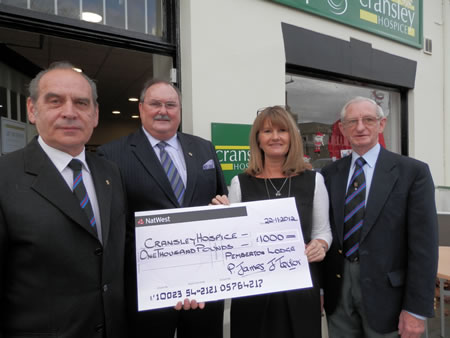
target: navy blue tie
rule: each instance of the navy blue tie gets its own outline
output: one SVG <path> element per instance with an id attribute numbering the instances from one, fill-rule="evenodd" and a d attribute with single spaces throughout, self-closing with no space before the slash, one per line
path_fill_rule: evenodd
<path id="1" fill-rule="evenodd" d="M 92 207 L 85 186 L 83 182 L 82 169 L 82 162 L 76 159 L 72 159 L 68 165 L 73 171 L 73 192 L 79 201 L 80 203 L 80 207 L 84 210 L 86 214 L 90 224 L 95 230 L 97 232 L 96 226 L 96 222 Z"/>
<path id="2" fill-rule="evenodd" d="M 164 141 L 160 141 L 157 145 L 160 150 L 160 160 L 163 167 L 165 171 L 174 193 L 180 206 L 182 206 L 185 189 L 183 182 L 176 167 L 173 162 L 171 158 L 165 149 L 168 144 Z"/>
<path id="3" fill-rule="evenodd" d="M 366 162 L 361 156 L 355 163 L 355 169 L 350 182 L 347 192 L 345 203 L 344 216 L 345 214 L 344 223 L 344 244 L 343 242 L 345 256 L 351 261 L 355 261 L 359 259 L 359 241 L 365 213 L 365 205 L 366 185 L 363 167 Z"/>

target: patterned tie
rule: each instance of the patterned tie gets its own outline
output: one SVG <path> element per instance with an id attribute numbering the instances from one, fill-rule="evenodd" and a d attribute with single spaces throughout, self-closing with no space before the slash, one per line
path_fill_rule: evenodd
<path id="1" fill-rule="evenodd" d="M 361 156 L 355 163 L 355 169 L 350 182 L 346 197 L 344 213 L 345 214 L 344 223 L 344 252 L 346 257 L 351 261 L 356 261 L 360 258 L 358 252 L 359 246 L 359 242 L 365 211 L 365 205 L 366 185 L 363 167 L 366 162 Z"/>
<path id="2" fill-rule="evenodd" d="M 171 158 L 165 149 L 168 144 L 164 141 L 160 141 L 157 145 L 160 150 L 160 160 L 163 167 L 165 171 L 174 193 L 177 199 L 180 206 L 182 206 L 185 189 L 183 182 L 178 172 L 178 171 Z"/>
<path id="3" fill-rule="evenodd" d="M 83 183 L 82 170 L 81 172 L 82 166 L 82 162 L 76 159 L 72 159 L 68 166 L 70 168 L 73 170 L 73 192 L 80 202 L 80 206 L 85 212 L 87 216 L 91 226 L 97 231 L 96 226 L 96 222 L 92 207 L 85 187 Z"/>

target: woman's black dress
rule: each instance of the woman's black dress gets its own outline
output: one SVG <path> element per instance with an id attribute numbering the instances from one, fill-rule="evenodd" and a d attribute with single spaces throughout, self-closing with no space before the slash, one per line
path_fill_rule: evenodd
<path id="1" fill-rule="evenodd" d="M 321 338 L 321 326 L 320 293 L 318 283 L 318 268 L 317 263 L 312 263 L 310 267 L 314 286 L 311 288 L 252 296 L 233 299 L 231 307 L 231 338 Z M 240 173 L 239 178 L 242 197 L 242 202 L 278 198 L 295 197 L 297 207 L 301 221 L 304 240 L 307 244 L 311 239 L 313 202 L 315 186 L 315 171 L 305 171 L 301 175 L 291 177 L 290 192 L 288 182 L 284 186 L 279 197 L 275 197 L 275 190 L 267 180 Z M 284 178 L 271 179 L 277 190 L 283 185 Z"/>

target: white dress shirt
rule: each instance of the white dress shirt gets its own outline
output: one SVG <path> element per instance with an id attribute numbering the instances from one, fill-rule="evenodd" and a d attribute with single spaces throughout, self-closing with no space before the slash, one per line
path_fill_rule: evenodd
<path id="1" fill-rule="evenodd" d="M 380 144 L 377 144 L 373 147 L 366 153 L 362 156 L 358 155 L 357 153 L 353 151 L 351 156 L 352 156 L 351 164 L 348 178 L 347 183 L 347 190 L 350 183 L 351 178 L 355 169 L 355 162 L 359 157 L 363 157 L 367 164 L 363 166 L 364 176 L 365 174 L 366 188 L 366 202 L 367 202 L 371 185 L 372 180 L 375 167 L 380 151 Z"/>
<path id="2" fill-rule="evenodd" d="M 176 133 L 173 137 L 166 141 L 165 142 L 169 145 L 165 147 L 165 149 L 171 158 L 184 184 L 186 189 L 187 183 L 187 174 L 186 165 L 182 148 L 180 143 L 178 140 Z M 160 154 L 160 150 L 157 145 L 162 141 L 155 138 L 142 127 L 143 131 L 160 161 L 161 161 Z"/>
<path id="3" fill-rule="evenodd" d="M 73 191 L 73 171 L 67 166 L 73 158 L 82 161 L 82 169 L 83 183 L 85 186 L 94 213 L 99 240 L 102 242 L 101 222 L 98 202 L 92 177 L 85 158 L 85 150 L 75 157 L 73 157 L 69 154 L 54 148 L 46 144 L 40 136 L 38 138 L 38 142 L 44 151 L 61 174 L 64 179 L 71 190 Z"/>

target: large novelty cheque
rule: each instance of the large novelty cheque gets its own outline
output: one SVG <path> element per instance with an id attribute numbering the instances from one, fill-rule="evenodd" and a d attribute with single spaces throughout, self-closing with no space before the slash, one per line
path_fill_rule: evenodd
<path id="1" fill-rule="evenodd" d="M 208 301 L 310 287 L 312 286 L 307 258 L 304 254 L 305 247 L 299 218 L 294 198 L 281 199 L 233 204 L 229 206 L 212 206 L 183 208 L 135 213 L 138 298 L 138 307 L 139 311 L 173 306 L 186 298 L 202 301 Z"/>

